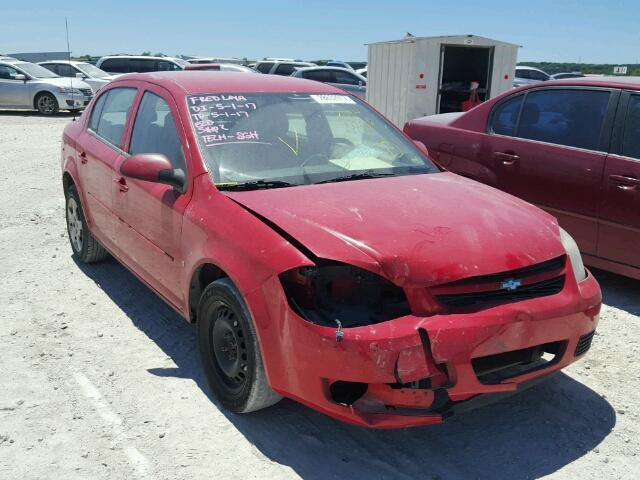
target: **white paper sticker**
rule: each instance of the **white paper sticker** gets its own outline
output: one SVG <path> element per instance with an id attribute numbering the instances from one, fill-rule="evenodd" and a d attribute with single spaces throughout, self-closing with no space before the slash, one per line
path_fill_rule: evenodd
<path id="1" fill-rule="evenodd" d="M 318 103 L 323 104 L 354 104 L 356 103 L 353 99 L 346 95 L 334 95 L 329 94 L 325 95 L 310 95 L 310 97 Z"/>

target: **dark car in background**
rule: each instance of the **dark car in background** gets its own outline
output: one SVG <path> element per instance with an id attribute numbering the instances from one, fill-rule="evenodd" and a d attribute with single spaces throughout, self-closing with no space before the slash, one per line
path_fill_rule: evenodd
<path id="1" fill-rule="evenodd" d="M 519 88 L 492 99 L 467 112 L 425 117 L 409 121 L 403 129 L 414 139 L 424 142 L 440 165 L 451 171 L 498 188 L 539 206 L 556 216 L 562 226 L 576 239 L 587 264 L 640 280 L 640 128 L 640 78 L 595 77 L 569 80 L 560 80 Z"/>
<path id="2" fill-rule="evenodd" d="M 143 73 L 159 71 L 175 71 L 184 70 L 189 63 L 179 58 L 167 57 L 138 56 L 124 55 L 114 55 L 100 58 L 96 64 L 97 67 L 111 74 L 138 73 Z"/>

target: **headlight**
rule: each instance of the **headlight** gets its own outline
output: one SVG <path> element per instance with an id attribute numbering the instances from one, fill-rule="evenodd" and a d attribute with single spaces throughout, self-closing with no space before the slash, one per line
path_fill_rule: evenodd
<path id="1" fill-rule="evenodd" d="M 333 262 L 314 267 L 304 267 L 285 272 L 279 276 L 289 304 L 297 313 L 310 322 L 327 327 L 353 327 L 378 323 L 410 314 L 409 306 L 403 290 L 389 281 L 371 272 L 352 266 Z"/>
<path id="2" fill-rule="evenodd" d="M 66 87 L 58 87 L 59 92 L 64 93 L 69 93 L 82 95 L 82 92 L 79 90 L 74 88 Z"/>
<path id="3" fill-rule="evenodd" d="M 577 281 L 580 282 L 585 279 L 587 275 L 579 249 L 575 241 L 564 229 L 560 228 L 560 237 L 565 250 L 570 259 L 573 271 Z"/>

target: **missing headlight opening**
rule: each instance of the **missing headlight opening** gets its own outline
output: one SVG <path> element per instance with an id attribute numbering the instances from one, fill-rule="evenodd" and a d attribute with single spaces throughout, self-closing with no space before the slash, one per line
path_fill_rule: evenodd
<path id="1" fill-rule="evenodd" d="M 375 324 L 410 314 L 410 309 L 403 289 L 380 276 L 365 270 L 347 265 L 327 262 L 316 267 L 304 267 L 284 272 L 280 278 L 290 306 L 306 320 L 322 326 L 347 328 Z"/>

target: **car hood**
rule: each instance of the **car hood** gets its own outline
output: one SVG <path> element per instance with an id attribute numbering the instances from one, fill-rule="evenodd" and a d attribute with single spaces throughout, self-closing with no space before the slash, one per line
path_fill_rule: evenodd
<path id="1" fill-rule="evenodd" d="M 380 273 L 398 285 L 426 285 L 442 283 L 467 277 L 512 270 L 547 260 L 564 254 L 557 223 L 553 217 L 534 206 L 490 187 L 447 172 L 439 173 L 363 180 L 275 189 L 240 192 L 225 192 L 229 197 L 281 231 L 293 244 L 300 243 L 309 255 L 356 265 Z"/>
<path id="2" fill-rule="evenodd" d="M 76 78 L 62 77 L 58 77 L 54 78 L 33 79 L 33 82 L 36 82 L 42 84 L 58 86 L 71 88 L 72 87 L 77 89 L 82 88 L 86 89 L 90 89 L 90 86 L 85 82 L 81 80 Z"/>

